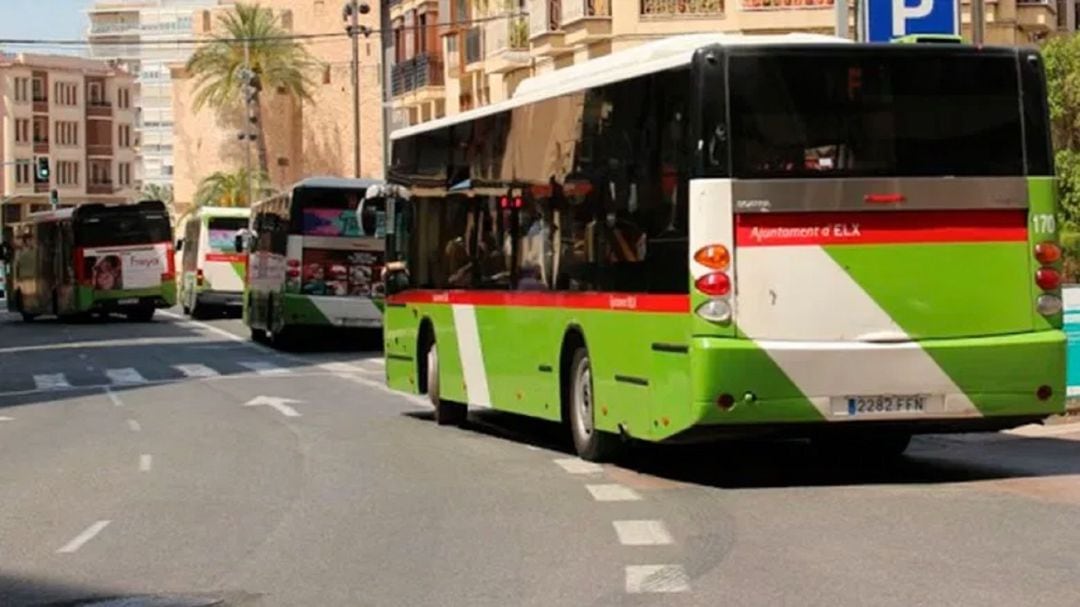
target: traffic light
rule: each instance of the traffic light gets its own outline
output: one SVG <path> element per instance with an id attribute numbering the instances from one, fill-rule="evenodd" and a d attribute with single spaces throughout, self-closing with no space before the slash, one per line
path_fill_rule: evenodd
<path id="1" fill-rule="evenodd" d="M 59 195 L 58 190 L 54 188 L 50 192 L 50 203 L 53 209 L 56 209 L 59 205 Z"/>
<path id="2" fill-rule="evenodd" d="M 36 164 L 36 175 L 37 181 L 46 183 L 49 181 L 50 171 L 49 159 L 46 157 L 38 157 Z"/>

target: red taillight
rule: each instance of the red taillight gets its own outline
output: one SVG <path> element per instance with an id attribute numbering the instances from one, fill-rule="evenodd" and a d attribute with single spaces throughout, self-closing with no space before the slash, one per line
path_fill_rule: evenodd
<path id="1" fill-rule="evenodd" d="M 204 282 L 204 274 L 202 269 L 198 269 L 196 273 L 196 282 L 197 286 L 203 286 Z"/>
<path id="2" fill-rule="evenodd" d="M 289 268 L 286 272 L 286 276 L 289 278 L 297 278 L 301 275 L 299 269 L 293 268 Z"/>
<path id="3" fill-rule="evenodd" d="M 288 267 L 292 268 L 296 268 L 300 266 L 301 264 L 299 260 L 295 259 L 288 259 L 286 263 Z"/>
<path id="4" fill-rule="evenodd" d="M 896 193 L 889 194 L 866 194 L 864 197 L 864 202 L 871 204 L 897 204 L 902 202 L 906 199 L 902 194 Z"/>
<path id="5" fill-rule="evenodd" d="M 730 254 L 727 248 L 722 245 L 710 245 L 702 248 L 695 252 L 694 257 L 695 261 L 713 270 L 726 270 L 730 263 Z"/>
<path id="6" fill-rule="evenodd" d="M 1053 389 L 1048 385 L 1041 385 L 1037 390 L 1036 394 L 1037 398 L 1041 401 L 1046 401 L 1050 399 L 1053 395 Z"/>
<path id="7" fill-rule="evenodd" d="M 1061 259 L 1062 255 L 1062 249 L 1055 243 L 1047 241 L 1037 244 L 1034 249 L 1034 256 L 1041 264 L 1048 265 L 1055 263 Z"/>
<path id="8" fill-rule="evenodd" d="M 729 277 L 724 272 L 714 272 L 698 278 L 695 282 L 695 286 L 697 290 L 707 295 L 715 297 L 727 295 L 731 289 L 731 282 Z"/>
<path id="9" fill-rule="evenodd" d="M 1040 268 L 1036 273 L 1035 278 L 1036 284 L 1042 289 L 1047 291 L 1059 289 L 1062 281 L 1061 275 L 1055 268 Z"/>
<path id="10" fill-rule="evenodd" d="M 735 401 L 733 395 L 725 393 L 720 395 L 717 399 L 717 405 L 722 409 L 726 410 L 731 409 L 734 405 Z"/>

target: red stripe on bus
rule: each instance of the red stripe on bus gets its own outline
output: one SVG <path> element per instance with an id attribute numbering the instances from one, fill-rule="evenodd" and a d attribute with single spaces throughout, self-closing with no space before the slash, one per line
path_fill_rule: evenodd
<path id="1" fill-rule="evenodd" d="M 221 262 L 226 262 L 241 263 L 246 261 L 246 255 L 239 253 L 207 253 L 205 257 L 206 261 Z"/>
<path id="2" fill-rule="evenodd" d="M 413 290 L 389 296 L 387 302 L 393 304 L 425 304 L 438 303 L 460 305 L 605 310 L 669 313 L 687 313 L 690 309 L 689 295 L 669 294 L 590 293 L 511 292 L 454 290 L 450 291 L 432 290 Z"/>
<path id="3" fill-rule="evenodd" d="M 736 246 L 772 246 L 983 242 L 1015 242 L 1028 240 L 1026 210 L 1011 210 L 898 212 L 820 213 L 739 214 L 736 218 Z"/>

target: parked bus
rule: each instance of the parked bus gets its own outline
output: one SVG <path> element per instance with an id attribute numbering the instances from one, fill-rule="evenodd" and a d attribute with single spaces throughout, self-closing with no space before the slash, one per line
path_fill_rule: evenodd
<path id="1" fill-rule="evenodd" d="M 246 208 L 224 207 L 200 207 L 187 216 L 182 224 L 181 239 L 177 243 L 180 260 L 179 300 L 184 313 L 199 319 L 209 311 L 231 308 L 241 309 L 247 262 L 247 256 L 237 249 L 237 236 L 249 228 L 250 210 Z"/>
<path id="2" fill-rule="evenodd" d="M 248 239 L 249 265 L 245 289 L 244 318 L 254 340 L 285 346 L 301 328 L 335 327 L 360 330 L 381 328 L 383 295 L 380 274 L 383 266 L 385 213 L 378 200 L 366 199 L 369 190 L 381 187 L 381 182 L 366 179 L 310 178 L 296 184 L 283 193 L 253 205 Z"/>
<path id="3" fill-rule="evenodd" d="M 156 308 L 175 306 L 176 292 L 171 225 L 165 206 L 159 200 L 127 205 L 84 204 L 77 207 L 31 214 L 26 221 L 12 226 L 12 241 L 3 253 L 11 262 L 8 309 L 19 313 L 29 322 L 40 315 L 51 314 L 63 319 L 118 312 L 138 321 L 151 321 Z"/>
<path id="4" fill-rule="evenodd" d="M 592 461 L 614 455 L 622 438 L 674 442 L 767 432 L 808 438 L 856 457 L 901 453 L 914 433 L 1003 429 L 1063 411 L 1065 391 L 1058 232 L 1045 83 L 1041 57 L 1032 49 L 942 45 L 862 45 L 814 35 L 745 37 L 708 34 L 665 39 L 528 80 L 506 101 L 393 133 L 391 180 L 411 189 L 412 200 L 395 205 L 390 224 L 385 340 L 388 383 L 396 390 L 429 394 L 439 423 L 461 422 L 468 406 L 489 407 L 568 423 L 578 454 Z"/>

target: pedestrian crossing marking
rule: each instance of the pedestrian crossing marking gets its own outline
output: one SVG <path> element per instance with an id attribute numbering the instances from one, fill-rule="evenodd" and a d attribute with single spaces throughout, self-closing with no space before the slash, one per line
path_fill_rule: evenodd
<path id="1" fill-rule="evenodd" d="M 272 363 L 264 361 L 239 361 L 238 364 L 260 375 L 277 375 L 288 374 L 289 370 L 278 366 Z"/>
<path id="2" fill-rule="evenodd" d="M 70 388 L 71 386 L 64 374 L 41 374 L 33 376 L 35 385 L 38 390 L 50 390 Z"/>
<path id="3" fill-rule="evenodd" d="M 129 385 L 146 383 L 147 381 L 135 368 L 106 369 L 105 374 L 114 385 Z"/>
<path id="4" fill-rule="evenodd" d="M 172 367 L 187 377 L 195 378 L 212 377 L 220 375 L 217 371 L 205 365 L 199 364 L 179 364 Z"/>

